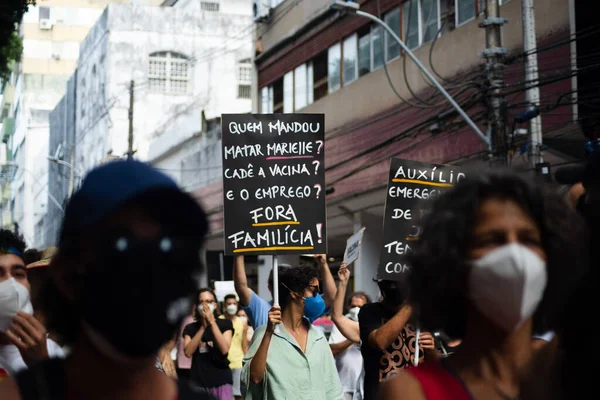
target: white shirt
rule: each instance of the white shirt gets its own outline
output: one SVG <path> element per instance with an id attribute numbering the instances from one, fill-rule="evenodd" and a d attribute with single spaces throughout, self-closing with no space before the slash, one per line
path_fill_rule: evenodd
<path id="1" fill-rule="evenodd" d="M 335 356 L 336 365 L 344 393 L 353 393 L 360 389 L 357 384 L 359 380 L 363 366 L 363 359 L 360 350 L 360 344 L 353 344 L 343 352 Z M 329 339 L 329 344 L 335 344 L 340 343 L 346 340 L 337 327 L 338 326 L 334 326 Z"/>
<path id="2" fill-rule="evenodd" d="M 20 353 L 17 347 L 13 345 L 0 345 L 0 372 L 3 368 L 8 374 L 12 376 L 21 371 L 27 369 L 27 366 L 22 358 Z M 64 358 L 65 356 L 61 347 L 54 341 L 48 338 L 47 341 L 47 347 L 49 358 Z"/>

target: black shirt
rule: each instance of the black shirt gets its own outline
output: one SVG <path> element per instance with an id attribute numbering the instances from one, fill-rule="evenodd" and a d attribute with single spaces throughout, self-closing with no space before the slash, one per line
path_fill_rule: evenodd
<path id="1" fill-rule="evenodd" d="M 198 348 L 192 357 L 192 363 L 190 373 L 190 377 L 191 381 L 203 388 L 212 388 L 233 383 L 232 373 L 229 367 L 229 362 L 227 358 L 227 354 L 222 354 L 214 340 L 214 336 L 211 329 L 207 328 L 202 336 L 202 340 Z M 197 333 L 201 326 L 201 322 L 195 322 L 184 327 L 183 335 L 192 338 Z M 231 321 L 226 319 L 216 319 L 217 325 L 222 333 L 229 331 L 233 331 L 233 326 Z"/>
<path id="2" fill-rule="evenodd" d="M 361 351 L 364 361 L 365 376 L 364 381 L 364 400 L 376 400 L 380 383 L 396 374 L 402 369 L 413 365 L 415 352 L 416 329 L 407 323 L 398 337 L 386 350 L 382 351 L 370 346 L 368 338 L 373 331 L 380 328 L 395 315 L 395 311 L 389 309 L 380 303 L 371 303 L 363 306 L 360 311 L 359 318 L 361 345 Z M 420 347 L 419 363 L 423 361 L 423 351 Z"/>

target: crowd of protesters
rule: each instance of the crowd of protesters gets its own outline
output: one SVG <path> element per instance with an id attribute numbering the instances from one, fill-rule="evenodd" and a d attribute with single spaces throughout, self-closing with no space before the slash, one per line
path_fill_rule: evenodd
<path id="1" fill-rule="evenodd" d="M 143 163 L 129 160 L 108 163 L 91 171 L 67 204 L 58 246 L 39 251 L 27 248 L 22 238 L 10 230 L 0 232 L 0 399 L 24 399 L 168 399 L 250 399 L 373 400 L 377 399 L 442 400 L 570 399 L 590 396 L 591 372 L 583 358 L 594 358 L 583 344 L 595 338 L 582 332 L 596 279 L 594 242 L 600 228 L 600 155 L 593 155 L 584 170 L 569 182 L 570 190 L 562 196 L 554 185 L 536 183 L 512 172 L 474 172 L 435 201 L 410 258 L 410 270 L 403 281 L 376 280 L 381 295 L 375 300 L 363 292 L 348 292 L 351 271 L 344 263 L 339 267 L 337 285 L 325 254 L 315 255 L 313 262 L 279 266 L 277 283 L 270 273 L 267 284 L 272 294 L 276 283 L 279 302 L 261 298 L 248 285 L 244 256 L 236 256 L 233 267 L 234 292 L 219 300 L 211 288 L 198 288 L 196 279 L 204 269 L 199 256 L 209 224 L 201 206 L 166 176 Z"/>

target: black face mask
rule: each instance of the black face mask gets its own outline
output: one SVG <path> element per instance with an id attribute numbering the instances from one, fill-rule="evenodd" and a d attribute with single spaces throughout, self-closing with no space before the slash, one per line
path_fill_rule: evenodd
<path id="1" fill-rule="evenodd" d="M 152 356 L 162 345 L 170 340 L 179 327 L 182 320 L 189 312 L 191 304 L 191 296 L 195 289 L 192 273 L 199 271 L 199 245 L 169 237 L 165 237 L 151 241 L 137 239 L 130 235 L 115 235 L 105 243 L 98 244 L 96 254 L 100 254 L 100 258 L 87 268 L 80 306 L 83 319 L 92 331 L 88 336 L 98 349 L 104 353 L 117 351 L 117 357 L 138 359 Z M 112 349 L 104 349 L 103 342 L 109 343 Z"/>

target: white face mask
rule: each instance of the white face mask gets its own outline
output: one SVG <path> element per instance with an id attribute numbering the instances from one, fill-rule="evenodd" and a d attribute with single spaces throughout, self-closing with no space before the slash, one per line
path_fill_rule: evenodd
<path id="1" fill-rule="evenodd" d="M 215 311 L 215 304 L 209 304 L 209 309 L 211 313 Z M 197 309 L 200 314 L 203 312 L 203 304 L 199 304 L 201 305 L 198 305 Z"/>
<path id="2" fill-rule="evenodd" d="M 231 304 L 226 307 L 226 311 L 229 315 L 233 316 L 236 315 L 238 309 L 237 305 L 233 304 Z"/>
<path id="3" fill-rule="evenodd" d="M 355 321 L 358 321 L 358 316 L 360 309 L 360 307 L 354 307 L 350 309 L 348 315 L 349 318 Z"/>
<path id="4" fill-rule="evenodd" d="M 31 315 L 33 314 L 33 309 L 30 300 L 29 290 L 12 277 L 0 283 L 0 332 L 6 332 L 17 312 L 22 311 Z"/>
<path id="5" fill-rule="evenodd" d="M 505 331 L 510 332 L 516 329 L 533 315 L 542 299 L 547 282 L 546 262 L 540 258 L 537 254 L 520 244 L 510 244 L 501 247 L 473 262 L 468 284 L 469 296 L 472 303 L 481 313 Z"/>

